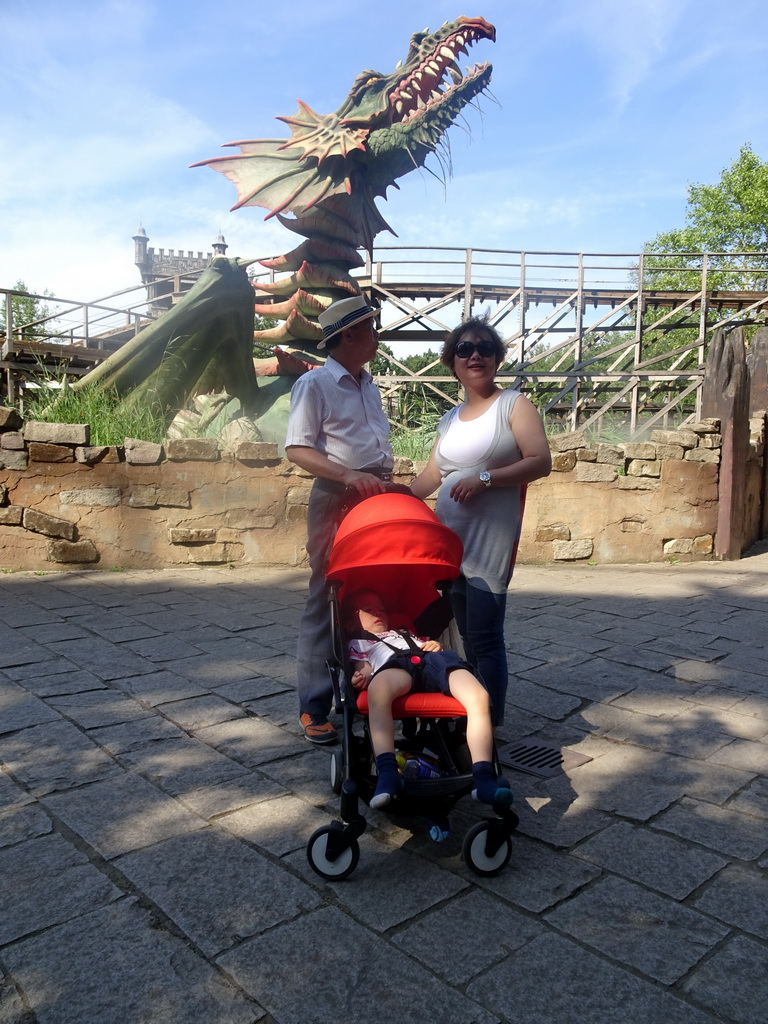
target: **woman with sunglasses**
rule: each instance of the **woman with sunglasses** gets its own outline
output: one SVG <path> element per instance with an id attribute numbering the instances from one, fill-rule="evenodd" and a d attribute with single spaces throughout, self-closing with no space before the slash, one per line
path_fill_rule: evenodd
<path id="1" fill-rule="evenodd" d="M 502 338 L 485 316 L 468 319 L 448 334 L 440 358 L 463 386 L 464 401 L 442 417 L 428 463 L 410 487 L 415 496 L 425 499 L 439 487 L 436 511 L 442 522 L 458 534 L 465 545 L 461 574 L 452 589 L 453 612 L 464 643 L 466 660 L 474 665 L 491 696 L 493 725 L 503 724 L 508 675 L 504 633 L 507 588 L 511 578 L 515 548 L 521 525 L 521 487 L 551 473 L 551 456 L 542 420 L 534 404 L 518 391 L 498 387 L 495 376 L 507 353 Z"/>

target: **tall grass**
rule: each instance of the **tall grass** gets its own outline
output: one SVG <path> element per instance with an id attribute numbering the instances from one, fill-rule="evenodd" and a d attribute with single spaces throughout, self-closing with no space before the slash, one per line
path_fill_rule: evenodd
<path id="1" fill-rule="evenodd" d="M 50 375 L 36 379 L 38 387 L 33 394 L 26 392 L 21 412 L 25 419 L 49 422 L 90 424 L 90 444 L 95 445 L 122 445 L 126 437 L 162 443 L 166 436 L 165 419 L 147 407 L 125 406 L 116 390 L 88 385 L 74 392 L 64 377 L 59 379 Z"/>

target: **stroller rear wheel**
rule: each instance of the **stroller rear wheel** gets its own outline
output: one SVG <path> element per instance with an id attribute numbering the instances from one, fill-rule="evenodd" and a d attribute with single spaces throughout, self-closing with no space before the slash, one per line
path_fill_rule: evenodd
<path id="1" fill-rule="evenodd" d="M 339 829 L 331 825 L 318 828 L 309 839 L 306 852 L 309 864 L 316 873 L 327 880 L 341 880 L 349 876 L 355 869 L 358 863 L 360 854 L 358 841 L 353 837 L 345 841 L 344 848 L 331 860 L 333 847 L 338 839 Z"/>
<path id="2" fill-rule="evenodd" d="M 493 876 L 499 873 L 506 865 L 511 857 L 512 849 L 512 842 L 508 835 L 499 835 L 493 827 L 494 823 L 487 821 L 482 821 L 473 826 L 467 833 L 464 839 L 462 851 L 465 862 L 474 873 L 483 876 Z"/>

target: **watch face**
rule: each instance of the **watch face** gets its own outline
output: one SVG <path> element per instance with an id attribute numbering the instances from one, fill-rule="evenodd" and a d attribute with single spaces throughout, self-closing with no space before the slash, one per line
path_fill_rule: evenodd
<path id="1" fill-rule="evenodd" d="M 479 474 L 479 478 L 484 484 L 488 485 L 491 479 L 489 471 L 484 471 Z"/>

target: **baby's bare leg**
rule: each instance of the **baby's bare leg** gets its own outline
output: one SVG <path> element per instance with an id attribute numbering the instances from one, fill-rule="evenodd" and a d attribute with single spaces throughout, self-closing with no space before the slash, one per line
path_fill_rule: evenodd
<path id="1" fill-rule="evenodd" d="M 493 757 L 493 731 L 490 713 L 490 700 L 487 692 L 478 679 L 467 670 L 459 668 L 452 671 L 449 676 L 449 688 L 451 693 L 464 707 L 467 713 L 467 742 L 473 762 L 482 761 L 491 761 Z"/>
<path id="2" fill-rule="evenodd" d="M 499 787 L 495 771 L 493 753 L 493 729 L 490 711 L 490 699 L 487 692 L 478 679 L 466 669 L 456 669 L 449 674 L 449 686 L 451 694 L 463 705 L 467 713 L 467 742 L 473 762 L 473 796 L 481 802 L 498 806 L 511 806 L 512 795 L 505 782 Z"/>
<path id="3" fill-rule="evenodd" d="M 412 679 L 408 672 L 399 668 L 385 668 L 374 676 L 368 688 L 369 725 L 374 754 L 378 756 L 383 753 L 394 753 L 394 724 L 392 712 L 392 704 L 396 698 L 408 693 L 412 686 Z"/>

